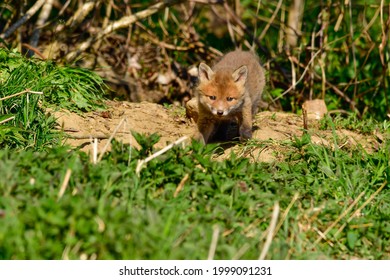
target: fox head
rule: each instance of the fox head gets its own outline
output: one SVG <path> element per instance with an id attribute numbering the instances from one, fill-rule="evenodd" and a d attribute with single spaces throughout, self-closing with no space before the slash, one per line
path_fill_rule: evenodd
<path id="1" fill-rule="evenodd" d="M 221 117 L 229 116 L 228 115 L 242 104 L 245 92 L 245 85 L 248 74 L 248 68 L 244 65 L 234 70 L 233 73 L 227 69 L 219 69 L 214 72 L 209 66 L 204 63 L 200 63 L 199 68 L 199 83 L 198 87 L 199 101 L 211 111 L 214 116 Z"/>

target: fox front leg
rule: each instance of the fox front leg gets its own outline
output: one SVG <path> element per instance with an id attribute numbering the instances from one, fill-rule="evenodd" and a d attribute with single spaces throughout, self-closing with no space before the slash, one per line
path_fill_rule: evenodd
<path id="1" fill-rule="evenodd" d="M 244 104 L 241 114 L 238 117 L 240 139 L 240 141 L 245 141 L 252 138 L 252 114 L 251 109 L 252 111 L 251 104 L 248 102 Z"/>
<path id="2" fill-rule="evenodd" d="M 252 125 L 244 125 L 242 124 L 239 129 L 240 137 L 240 141 L 244 141 L 248 140 L 252 138 Z"/>
<path id="3" fill-rule="evenodd" d="M 212 133 L 214 132 L 215 128 L 215 124 L 211 122 L 209 121 L 211 120 L 199 118 L 197 125 L 198 126 L 198 130 L 195 136 L 195 139 L 200 142 L 204 144 L 207 144 Z"/>

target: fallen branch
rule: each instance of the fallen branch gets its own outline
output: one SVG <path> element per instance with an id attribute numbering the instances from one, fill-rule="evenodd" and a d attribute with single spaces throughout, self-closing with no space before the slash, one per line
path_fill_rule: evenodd
<path id="1" fill-rule="evenodd" d="M 185 0 L 165 0 L 158 3 L 144 10 L 129 16 L 124 17 L 117 21 L 111 23 L 101 32 L 95 37 L 91 37 L 87 40 L 77 46 L 75 51 L 71 52 L 65 57 L 68 62 L 72 61 L 78 57 L 78 55 L 90 48 L 93 43 L 100 40 L 109 34 L 119 29 L 125 28 L 139 20 L 143 19 L 152 15 L 165 8 L 184 1 Z"/>
<path id="2" fill-rule="evenodd" d="M 47 0 L 38 0 L 26 13 L 22 18 L 21 18 L 14 24 L 9 28 L 2 34 L 0 36 L 1 39 L 5 39 L 9 37 L 12 33 L 20 27 L 32 17 L 42 6 L 45 2 Z"/>

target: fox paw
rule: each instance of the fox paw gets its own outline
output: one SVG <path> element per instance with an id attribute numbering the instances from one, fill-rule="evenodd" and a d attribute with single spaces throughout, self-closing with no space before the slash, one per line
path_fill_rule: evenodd
<path id="1" fill-rule="evenodd" d="M 240 129 L 240 141 L 245 141 L 252 138 L 252 133 L 251 129 L 247 128 L 249 129 Z"/>
<path id="2" fill-rule="evenodd" d="M 206 142 L 202 133 L 198 132 L 193 136 L 193 139 L 201 143 L 202 144 L 206 144 Z"/>

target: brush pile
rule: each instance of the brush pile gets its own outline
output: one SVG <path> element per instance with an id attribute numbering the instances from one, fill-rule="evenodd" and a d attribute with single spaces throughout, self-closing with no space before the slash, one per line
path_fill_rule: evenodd
<path id="1" fill-rule="evenodd" d="M 193 87 L 196 82 L 196 67 L 200 61 L 210 62 L 226 52 L 235 48 L 252 49 L 258 53 L 268 73 L 268 86 L 265 105 L 266 109 L 301 112 L 301 105 L 307 100 L 324 99 L 330 113 L 352 113 L 360 117 L 372 117 L 382 120 L 386 119 L 390 109 L 387 92 L 390 84 L 389 66 L 390 48 L 388 42 L 390 26 L 390 5 L 384 1 L 369 5 L 364 1 L 326 2 L 284 1 L 265 1 L 190 0 L 132 1 L 61 1 L 57 0 L 15 1 L 6 0 L 0 6 L 0 48 L 17 49 L 21 54 L 92 69 L 107 81 L 111 88 L 110 97 L 134 102 L 145 101 L 183 105 L 193 96 Z"/>

